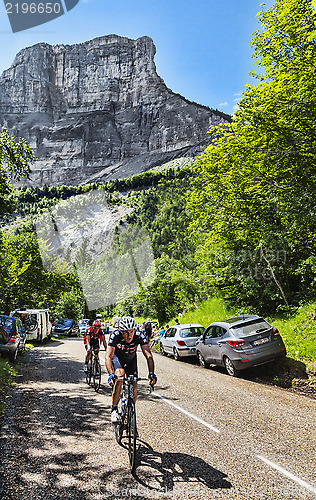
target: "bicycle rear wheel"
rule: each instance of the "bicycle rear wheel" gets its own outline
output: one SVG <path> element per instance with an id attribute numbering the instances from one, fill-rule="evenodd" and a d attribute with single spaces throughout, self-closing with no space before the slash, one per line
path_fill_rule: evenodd
<path id="1" fill-rule="evenodd" d="M 90 361 L 89 359 L 87 366 L 87 371 L 85 372 L 86 376 L 86 383 L 90 386 L 92 373 L 91 359 L 90 357 Z"/>
<path id="2" fill-rule="evenodd" d="M 101 380 L 101 367 L 100 363 L 98 359 L 95 359 L 95 361 L 93 365 L 93 385 L 96 392 L 98 392 L 100 388 Z"/>
<path id="3" fill-rule="evenodd" d="M 136 421 L 136 417 L 135 404 L 132 402 L 127 409 L 127 425 L 128 445 L 129 459 L 131 467 L 132 472 L 134 472 L 136 467 L 136 442 L 137 438 Z"/>
<path id="4" fill-rule="evenodd" d="M 38 327 L 38 323 L 36 319 L 32 317 L 30 318 L 28 318 L 25 323 L 26 329 L 30 332 L 31 332 L 35 331 Z"/>

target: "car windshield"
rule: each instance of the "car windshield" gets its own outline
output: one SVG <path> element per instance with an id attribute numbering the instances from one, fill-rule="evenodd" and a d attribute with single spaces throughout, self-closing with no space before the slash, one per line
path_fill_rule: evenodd
<path id="1" fill-rule="evenodd" d="M 241 324 L 234 326 L 231 327 L 231 329 L 236 336 L 240 337 L 244 337 L 251 336 L 257 334 L 263 333 L 267 331 L 272 328 L 270 324 L 264 320 L 262 319 L 259 319 Z"/>
<path id="2" fill-rule="evenodd" d="M 62 319 L 58 321 L 57 324 L 63 326 L 67 326 L 71 324 L 72 322 L 72 320 L 66 319 Z"/>
<path id="3" fill-rule="evenodd" d="M 204 330 L 204 328 L 202 327 L 187 327 L 189 328 L 184 328 L 180 330 L 180 337 L 186 338 L 189 337 L 199 337 L 203 334 Z"/>

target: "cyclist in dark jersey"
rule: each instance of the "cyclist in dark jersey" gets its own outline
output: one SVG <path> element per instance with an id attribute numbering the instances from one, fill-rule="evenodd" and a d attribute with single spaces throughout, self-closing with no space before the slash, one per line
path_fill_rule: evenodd
<path id="1" fill-rule="evenodd" d="M 117 408 L 122 388 L 122 381 L 116 378 L 128 375 L 138 375 L 137 364 L 137 360 L 136 351 L 139 344 L 147 361 L 149 373 L 149 384 L 154 385 L 158 379 L 154 373 L 154 360 L 147 340 L 144 334 L 136 330 L 136 322 L 134 318 L 128 317 L 122 317 L 118 324 L 118 328 L 112 332 L 109 338 L 108 345 L 105 357 L 105 364 L 109 375 L 108 382 L 113 388 L 112 399 L 111 422 L 115 423 L 119 421 L 119 416 Z M 135 402 L 137 395 L 137 381 L 134 384 L 134 396 Z"/>

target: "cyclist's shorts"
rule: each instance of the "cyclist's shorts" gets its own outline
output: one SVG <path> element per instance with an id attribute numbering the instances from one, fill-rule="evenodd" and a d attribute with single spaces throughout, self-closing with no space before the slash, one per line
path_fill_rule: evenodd
<path id="1" fill-rule="evenodd" d="M 112 359 L 114 370 L 121 368 L 124 369 L 126 375 L 133 375 L 138 376 L 137 359 L 136 355 L 128 359 L 119 358 L 115 353 Z"/>
<path id="2" fill-rule="evenodd" d="M 90 345 L 92 349 L 100 349 L 100 347 L 99 340 L 97 339 L 91 339 L 90 341 Z M 85 344 L 85 348 L 87 349 L 87 344 Z"/>

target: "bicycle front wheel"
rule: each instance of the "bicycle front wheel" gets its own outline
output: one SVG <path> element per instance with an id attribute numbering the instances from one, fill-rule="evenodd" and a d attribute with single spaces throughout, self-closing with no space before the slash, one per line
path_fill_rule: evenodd
<path id="1" fill-rule="evenodd" d="M 93 370 L 93 385 L 96 392 L 98 392 L 100 388 L 101 380 L 101 367 L 100 363 L 98 359 L 96 359 L 94 363 Z"/>
<path id="2" fill-rule="evenodd" d="M 115 430 L 115 434 L 116 440 L 119 445 L 121 445 L 122 438 L 123 432 L 123 423 L 121 422 L 119 422 L 114 424 Z"/>
<path id="3" fill-rule="evenodd" d="M 135 471 L 136 465 L 136 441 L 137 437 L 136 420 L 136 416 L 135 405 L 133 401 L 127 408 L 127 423 L 128 445 L 129 459 L 130 463 L 132 472 Z"/>

